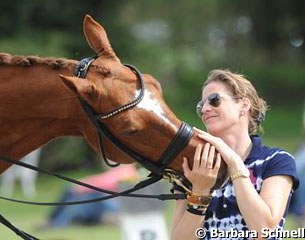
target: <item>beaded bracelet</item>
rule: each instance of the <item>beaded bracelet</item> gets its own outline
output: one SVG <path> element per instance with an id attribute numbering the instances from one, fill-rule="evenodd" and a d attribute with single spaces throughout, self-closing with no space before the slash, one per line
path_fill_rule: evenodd
<path id="1" fill-rule="evenodd" d="M 205 216 L 206 212 L 206 209 L 208 208 L 193 208 L 196 206 L 188 204 L 187 207 L 187 209 L 186 210 L 190 213 L 201 216 Z"/>

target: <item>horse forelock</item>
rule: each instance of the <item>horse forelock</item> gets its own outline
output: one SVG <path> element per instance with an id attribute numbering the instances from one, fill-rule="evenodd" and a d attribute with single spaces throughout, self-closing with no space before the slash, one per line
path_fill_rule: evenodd
<path id="1" fill-rule="evenodd" d="M 27 67 L 31 67 L 41 65 L 45 65 L 50 67 L 54 69 L 71 68 L 71 69 L 75 67 L 76 62 L 77 61 L 68 59 L 60 58 L 43 58 L 36 56 L 13 56 L 9 54 L 4 53 L 0 53 L 0 66 L 3 65 L 16 66 Z"/>

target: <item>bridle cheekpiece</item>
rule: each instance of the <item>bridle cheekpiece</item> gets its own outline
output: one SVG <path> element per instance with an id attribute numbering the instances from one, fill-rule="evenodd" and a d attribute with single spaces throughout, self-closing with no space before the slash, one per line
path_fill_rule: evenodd
<path id="1" fill-rule="evenodd" d="M 100 142 L 100 149 L 104 159 L 107 159 L 105 153 L 103 146 L 103 136 L 108 138 L 111 142 L 126 154 L 147 169 L 152 172 L 153 175 L 161 176 L 167 179 L 171 182 L 175 182 L 190 192 L 189 182 L 183 176 L 183 175 L 167 167 L 174 159 L 187 145 L 193 133 L 193 128 L 188 124 L 183 121 L 180 127 L 174 138 L 161 156 L 158 162 L 154 162 L 142 156 L 121 142 L 118 138 L 113 135 L 107 127 L 101 120 L 112 117 L 124 111 L 131 109 L 141 102 L 144 95 L 145 85 L 140 71 L 132 65 L 124 64 L 135 73 L 140 84 L 140 93 L 136 98 L 136 99 L 129 103 L 119 107 L 107 113 L 100 114 L 95 112 L 95 111 L 84 99 L 80 98 L 81 104 L 87 115 L 91 120 L 97 129 Z M 90 66 L 97 57 L 89 57 L 81 60 L 77 66 L 75 71 L 75 75 L 80 78 L 85 78 Z"/>

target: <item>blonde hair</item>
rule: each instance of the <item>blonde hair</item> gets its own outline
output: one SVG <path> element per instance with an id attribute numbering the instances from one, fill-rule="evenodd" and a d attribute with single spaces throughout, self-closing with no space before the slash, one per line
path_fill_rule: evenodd
<path id="1" fill-rule="evenodd" d="M 266 112 L 268 108 L 266 102 L 261 98 L 259 96 L 256 90 L 250 81 L 240 74 L 234 73 L 228 70 L 213 70 L 209 72 L 208 77 L 206 81 L 203 86 L 204 87 L 212 82 L 219 82 L 223 83 L 232 94 L 234 96 L 242 98 L 246 97 L 250 100 L 251 106 L 249 111 L 250 113 L 250 117 L 249 122 L 248 131 L 250 135 L 262 133 L 263 129 L 261 125 L 264 120 Z"/>

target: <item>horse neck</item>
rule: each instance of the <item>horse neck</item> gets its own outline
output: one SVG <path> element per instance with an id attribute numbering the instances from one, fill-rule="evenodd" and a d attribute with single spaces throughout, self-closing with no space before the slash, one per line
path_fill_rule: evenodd
<path id="1" fill-rule="evenodd" d="M 54 138 L 62 136 L 84 136 L 91 139 L 91 143 L 95 141 L 95 134 L 92 125 L 87 118 L 82 110 L 77 97 L 63 86 L 59 78 L 58 74 L 72 75 L 73 67 L 76 64 L 72 62 L 56 70 L 47 64 L 42 63 L 27 67 L 16 65 L 8 65 L 0 66 L 0 103 L 1 101 L 0 110 L 0 132 L 1 136 L 0 141 L 0 155 L 18 159 Z M 9 166 L 0 162 L 0 173 Z"/>

